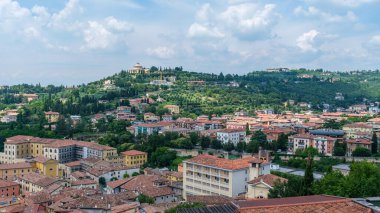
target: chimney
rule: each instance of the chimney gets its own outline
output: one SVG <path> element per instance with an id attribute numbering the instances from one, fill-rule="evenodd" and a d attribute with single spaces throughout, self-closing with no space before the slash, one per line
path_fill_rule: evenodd
<path id="1" fill-rule="evenodd" d="M 262 155 L 262 148 L 260 145 L 258 153 L 258 158 L 261 159 Z"/>

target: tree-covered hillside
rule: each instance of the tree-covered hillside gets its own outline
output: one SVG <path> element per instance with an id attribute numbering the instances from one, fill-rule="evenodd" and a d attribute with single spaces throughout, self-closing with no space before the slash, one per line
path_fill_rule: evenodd
<path id="1" fill-rule="evenodd" d="M 148 94 L 155 99 L 159 97 L 163 98 L 166 102 L 180 105 L 184 116 L 190 115 L 231 113 L 239 109 L 251 111 L 256 109 L 269 108 L 276 110 L 292 110 L 297 111 L 302 109 L 296 103 L 304 102 L 310 104 L 313 110 L 322 111 L 322 104 L 329 104 L 332 109 L 339 107 L 348 107 L 349 105 L 361 103 L 365 100 L 372 101 L 380 101 L 380 71 L 366 71 L 345 73 L 331 72 L 323 72 L 319 70 L 294 70 L 287 72 L 270 72 L 258 71 L 249 73 L 245 75 L 217 74 L 202 73 L 182 71 L 182 68 L 168 69 L 160 69 L 152 67 L 151 72 L 147 74 L 132 75 L 124 71 L 92 83 L 75 87 L 51 86 L 43 87 L 39 85 L 18 85 L 0 89 L 0 109 L 15 108 L 16 104 L 23 102 L 22 98 L 13 96 L 18 93 L 36 93 L 40 96 L 39 100 L 32 102 L 27 109 L 33 112 L 51 110 L 66 114 L 90 115 L 117 107 L 120 103 L 120 99 L 125 99 L 143 96 Z M 176 76 L 176 83 L 172 86 L 160 86 L 148 84 L 151 80 L 166 79 L 164 78 Z M 111 80 L 115 88 L 106 90 L 103 85 L 106 80 Z M 335 100 L 336 93 L 343 93 L 344 100 Z M 283 103 L 293 99 L 296 104 L 285 107 Z M 188 81 L 204 81 L 206 84 L 192 84 Z"/>

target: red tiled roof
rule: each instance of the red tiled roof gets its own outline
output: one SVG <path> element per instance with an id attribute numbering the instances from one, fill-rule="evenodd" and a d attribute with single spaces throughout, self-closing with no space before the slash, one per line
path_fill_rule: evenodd
<path id="1" fill-rule="evenodd" d="M 130 150 L 128 151 L 123 152 L 120 154 L 129 156 L 138 155 L 143 155 L 148 153 L 136 150 Z"/>
<path id="2" fill-rule="evenodd" d="M 215 156 L 204 154 L 203 155 L 199 155 L 193 158 L 189 159 L 183 162 L 188 162 L 202 165 L 214 167 L 229 170 L 237 170 L 247 168 L 249 167 L 250 162 L 261 163 L 261 161 L 257 161 L 258 159 L 251 157 L 242 158 L 242 159 L 231 160 L 223 158 L 219 158 Z"/>
<path id="3" fill-rule="evenodd" d="M 44 113 L 46 114 L 44 115 L 59 115 L 59 113 L 58 112 L 49 111 Z"/>
<path id="4" fill-rule="evenodd" d="M 38 156 L 38 157 L 33 158 L 33 162 L 34 161 L 41 163 L 45 163 L 50 160 L 52 159 L 50 159 L 42 156 Z"/>
<path id="5" fill-rule="evenodd" d="M 356 128 L 372 128 L 372 125 L 362 122 L 357 122 L 355 123 L 347 124 L 343 127 Z"/>
<path id="6" fill-rule="evenodd" d="M 23 162 L 19 162 L 21 163 L 5 164 L 0 164 L 0 170 L 9 169 L 17 169 L 32 168 L 31 164 L 29 163 Z"/>
<path id="7" fill-rule="evenodd" d="M 70 167 L 79 166 L 81 165 L 80 161 L 72 161 L 74 162 L 70 162 L 63 165 Z"/>
<path id="8" fill-rule="evenodd" d="M 263 175 L 256 178 L 248 182 L 248 184 L 252 184 L 254 185 L 262 182 L 272 187 L 274 186 L 277 181 L 280 182 L 287 182 L 287 179 L 271 174 L 266 174 L 268 175 Z"/>
<path id="9" fill-rule="evenodd" d="M 72 181 L 71 184 L 75 186 L 76 185 L 86 185 L 97 184 L 97 181 L 88 179 L 84 179 L 82 180 Z"/>
<path id="10" fill-rule="evenodd" d="M 232 198 L 220 195 L 187 195 L 186 200 L 187 202 L 194 203 L 200 203 L 208 205 L 220 205 L 227 204 L 231 203 L 233 199 Z"/>
<path id="11" fill-rule="evenodd" d="M 155 175 L 141 175 L 131 178 L 131 180 L 121 186 L 128 191 L 137 191 L 145 195 L 152 197 L 165 196 L 174 194 L 174 192 L 170 187 L 166 186 L 156 186 L 155 187 L 154 182 L 159 181 L 168 181 L 162 179 L 161 176 Z"/>
<path id="12" fill-rule="evenodd" d="M 346 140 L 347 143 L 360 144 L 371 145 L 372 143 L 372 141 L 367 139 L 350 139 Z"/>
<path id="13" fill-rule="evenodd" d="M 225 133 L 232 133 L 241 132 L 245 132 L 245 130 L 243 129 L 221 129 L 223 130 L 219 130 L 218 132 Z"/>
<path id="14" fill-rule="evenodd" d="M 111 209 L 111 213 L 123 213 L 128 211 L 129 210 L 138 208 L 140 205 L 137 203 L 127 203 L 129 204 L 124 204 L 112 207 Z"/>
<path id="15" fill-rule="evenodd" d="M 0 178 L 0 188 L 13 186 L 18 185 L 18 183 L 10 181 L 5 180 L 1 180 Z"/>
<path id="16" fill-rule="evenodd" d="M 234 203 L 238 205 L 239 213 L 249 213 L 253 212 L 268 213 L 304 213 L 308 212 L 319 213 L 323 213 L 327 212 L 332 213 L 370 213 L 373 211 L 367 207 L 361 205 L 356 203 L 350 199 L 343 198 L 330 196 L 318 195 L 311 196 L 307 196 L 295 197 L 272 199 L 265 200 L 243 201 L 238 201 Z"/>
<path id="17" fill-rule="evenodd" d="M 128 179 L 124 179 L 118 180 L 107 182 L 107 186 L 113 189 L 118 187 L 126 183 L 132 179 L 133 178 L 126 178 Z"/>

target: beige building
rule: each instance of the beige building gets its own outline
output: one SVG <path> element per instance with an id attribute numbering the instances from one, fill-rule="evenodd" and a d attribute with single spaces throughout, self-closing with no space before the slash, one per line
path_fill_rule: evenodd
<path id="1" fill-rule="evenodd" d="M 353 139 L 361 138 L 365 138 L 372 137 L 373 127 L 372 125 L 362 122 L 355 122 L 357 123 L 348 124 L 344 126 L 343 125 L 343 130 L 344 130 L 346 134 L 346 138 Z"/>
<path id="2" fill-rule="evenodd" d="M 45 113 L 45 118 L 48 122 L 49 123 L 54 123 L 58 122 L 58 121 L 60 117 L 60 113 L 56 112 L 48 111 L 50 112 L 45 112 L 44 115 Z"/>
<path id="3" fill-rule="evenodd" d="M 117 156 L 117 149 L 107 146 L 98 144 L 94 142 L 90 142 L 70 140 L 50 139 L 27 136 L 14 136 L 7 139 L 4 145 L 4 153 L 0 153 L 0 157 L 1 163 L 13 163 L 23 161 L 23 159 L 28 158 L 43 157 L 56 160 L 60 163 L 65 163 L 77 160 L 78 159 L 92 157 L 107 160 Z"/>
<path id="4" fill-rule="evenodd" d="M 274 175 L 270 174 L 266 174 L 258 177 L 248 182 L 248 190 L 246 196 L 246 198 L 251 199 L 267 199 L 269 194 L 269 190 L 273 188 L 276 183 L 280 183 L 287 182 L 287 179 Z"/>
<path id="5" fill-rule="evenodd" d="M 164 108 L 168 109 L 171 114 L 178 114 L 180 113 L 180 109 L 179 106 L 175 105 L 165 105 Z"/>
<path id="6" fill-rule="evenodd" d="M 346 155 L 348 156 L 352 156 L 352 152 L 359 147 L 362 147 L 371 150 L 372 145 L 372 141 L 368 139 L 349 139 L 345 141 L 347 145 Z"/>
<path id="7" fill-rule="evenodd" d="M 21 163 L 4 164 L 0 164 L 0 179 L 13 179 L 17 177 L 21 177 L 26 176 L 35 171 L 36 169 L 30 163 L 24 162 L 19 162 Z"/>
<path id="8" fill-rule="evenodd" d="M 230 197 L 238 196 L 246 193 L 247 189 L 247 182 L 252 179 L 264 174 L 269 174 L 270 170 L 270 164 L 256 158 L 250 157 L 235 160 L 231 160 L 208 155 L 199 155 L 183 162 L 183 195 L 186 199 L 186 195 L 222 195 Z"/>
<path id="9" fill-rule="evenodd" d="M 41 174 L 35 173 L 31 173 L 27 175 L 22 177 L 18 177 L 16 181 L 17 182 L 21 185 L 21 190 L 23 193 L 28 192 L 39 192 L 43 190 L 52 190 L 57 188 L 61 188 L 64 186 L 68 186 L 68 184 L 62 180 L 46 176 Z"/>

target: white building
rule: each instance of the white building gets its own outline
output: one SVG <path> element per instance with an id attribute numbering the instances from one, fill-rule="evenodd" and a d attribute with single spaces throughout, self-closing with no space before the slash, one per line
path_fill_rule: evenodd
<path id="1" fill-rule="evenodd" d="M 186 195 L 222 195 L 232 197 L 246 193 L 247 189 L 247 181 L 251 180 L 261 175 L 268 174 L 270 173 L 270 164 L 266 163 L 265 161 L 250 157 L 234 160 L 225 159 L 209 155 L 199 155 L 183 162 L 183 195 L 186 199 Z"/>
<path id="2" fill-rule="evenodd" d="M 217 132 L 217 139 L 221 141 L 222 143 L 226 143 L 231 142 L 236 145 L 237 143 L 242 142 L 244 141 L 246 134 L 247 133 L 243 130 L 237 129 L 223 129 Z"/>

